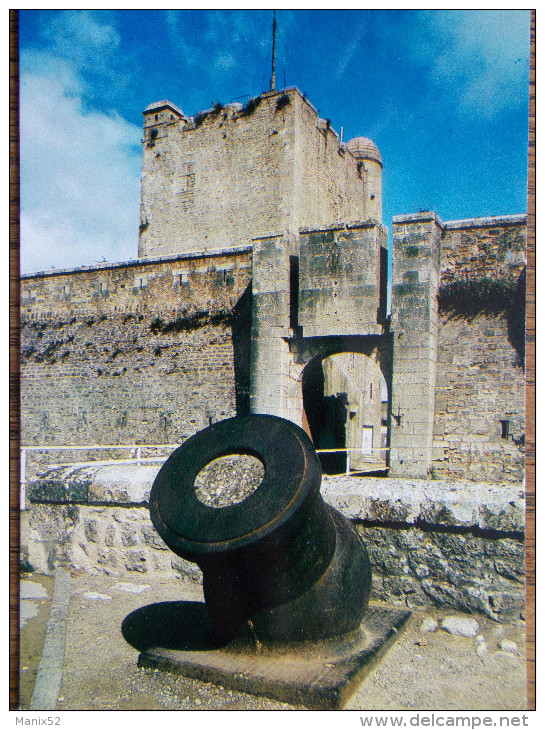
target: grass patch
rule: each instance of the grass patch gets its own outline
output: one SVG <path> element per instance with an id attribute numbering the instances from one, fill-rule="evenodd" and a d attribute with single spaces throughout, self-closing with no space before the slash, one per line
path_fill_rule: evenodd
<path id="1" fill-rule="evenodd" d="M 255 112 L 262 100 L 260 96 L 258 96 L 248 100 L 245 105 L 240 112 L 240 116 L 248 116 Z"/>
<path id="2" fill-rule="evenodd" d="M 232 319 L 232 315 L 230 311 L 222 311 L 210 314 L 208 311 L 201 311 L 166 322 L 157 316 L 151 323 L 150 329 L 153 334 L 165 334 L 196 330 L 208 325 L 230 324 Z"/>
<path id="3" fill-rule="evenodd" d="M 290 104 L 290 99 L 289 95 L 285 93 L 280 96 L 277 100 L 276 107 L 276 111 L 278 112 L 285 108 L 286 106 Z"/>

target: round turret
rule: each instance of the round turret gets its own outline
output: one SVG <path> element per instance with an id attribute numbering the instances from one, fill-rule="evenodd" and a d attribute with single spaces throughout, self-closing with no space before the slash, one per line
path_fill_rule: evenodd
<path id="1" fill-rule="evenodd" d="M 347 148 L 356 159 L 361 160 L 374 160 L 382 165 L 382 160 L 380 152 L 376 145 L 371 139 L 364 137 L 357 137 L 350 140 L 347 144 Z"/>
<path id="2" fill-rule="evenodd" d="M 346 145 L 348 150 L 358 162 L 358 166 L 364 182 L 365 208 L 366 216 L 381 222 L 382 218 L 382 158 L 379 150 L 371 139 L 364 137 L 357 137 L 350 140 Z"/>

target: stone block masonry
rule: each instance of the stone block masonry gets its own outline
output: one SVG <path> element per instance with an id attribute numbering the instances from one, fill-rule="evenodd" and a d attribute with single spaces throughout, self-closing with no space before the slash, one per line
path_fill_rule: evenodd
<path id="1" fill-rule="evenodd" d="M 524 475 L 524 333 L 526 216 L 513 216 L 443 222 L 432 212 L 394 218 L 394 266 L 392 304 L 392 325 L 394 344 L 391 438 L 391 474 L 465 478 L 476 480 L 519 482 Z"/>
<path id="2" fill-rule="evenodd" d="M 439 294 L 440 319 L 434 428 L 433 473 L 440 478 L 447 475 L 478 480 L 519 482 L 524 478 L 525 455 L 525 392 L 524 369 L 526 216 L 507 217 L 445 222 L 442 238 L 441 269 L 441 288 Z"/>
<path id="3" fill-rule="evenodd" d="M 251 258 L 247 248 L 218 255 L 179 257 L 143 264 L 139 262 L 22 278 L 22 425 L 25 445 L 74 445 L 124 443 L 178 443 L 210 423 L 236 414 L 237 402 L 248 400 L 249 365 L 241 351 L 249 348 L 249 313 L 240 316 L 239 304 L 251 280 Z"/>
<path id="4" fill-rule="evenodd" d="M 394 218 L 394 261 L 392 295 L 392 328 L 394 332 L 394 360 L 391 401 L 393 417 L 390 444 L 390 463 L 392 475 L 427 477 L 431 469 L 438 329 L 437 295 L 440 277 L 441 232 L 435 214 L 421 215 L 414 220 L 409 217 Z"/>
<path id="5" fill-rule="evenodd" d="M 386 248 L 387 234 L 386 228 L 372 221 L 365 223 L 353 224 L 346 227 L 333 227 L 319 231 L 302 230 L 300 238 L 299 322 L 304 337 L 322 336 L 382 334 L 382 329 L 379 322 L 381 269 L 381 248 Z"/>
<path id="6" fill-rule="evenodd" d="M 218 105 L 189 119 L 167 102 L 149 107 L 144 113 L 143 161 L 140 224 L 139 256 L 144 258 L 249 242 L 256 237 L 288 232 L 295 236 L 301 226 L 319 226 L 366 218 L 365 181 L 357 160 L 339 140 L 331 125 L 320 119 L 314 107 L 294 87 L 283 91 L 266 93 L 245 104 Z"/>
<path id="7" fill-rule="evenodd" d="M 442 283 L 464 279 L 493 278 L 497 280 L 517 280 L 526 263 L 526 215 L 512 215 L 500 217 L 480 218 L 445 222 L 442 240 L 441 263 Z"/>
<path id="8" fill-rule="evenodd" d="M 149 443 L 178 443 L 214 421 L 251 410 L 285 416 L 303 425 L 301 373 L 313 355 L 354 350 L 369 353 L 382 337 L 380 285 L 384 231 L 381 225 L 369 222 L 316 230 L 303 229 L 298 237 L 279 234 L 254 240 L 251 246 L 22 276 L 22 422 L 25 446 Z M 393 303 L 385 377 L 390 391 L 390 475 L 469 478 L 478 481 L 520 482 L 524 468 L 524 217 L 443 223 L 432 213 L 395 219 Z M 458 260 L 453 252 L 458 243 L 462 247 Z"/>
<path id="9" fill-rule="evenodd" d="M 252 324 L 250 408 L 253 413 L 266 413 L 283 417 L 287 416 L 287 383 L 289 376 L 290 355 L 287 339 L 290 334 L 290 277 L 289 254 L 294 242 L 282 236 L 272 236 L 254 241 L 252 293 Z"/>
<path id="10" fill-rule="evenodd" d="M 524 370 L 510 341 L 508 323 L 504 317 L 480 315 L 468 320 L 464 318 L 450 319 L 447 313 L 441 316 L 441 324 L 438 360 L 438 376 L 435 405 L 433 473 L 440 478 L 447 476 L 480 480 L 519 482 L 524 478 L 525 456 L 525 403 Z"/>
<path id="11" fill-rule="evenodd" d="M 398 605 L 413 607 L 430 605 L 482 613 L 496 620 L 515 619 L 524 609 L 524 495 L 522 485 L 479 483 L 467 481 L 438 481 L 344 477 L 323 477 L 322 492 L 325 500 L 354 522 L 368 549 L 374 572 L 373 596 Z M 126 578 L 132 574 L 200 581 L 200 571 L 193 565 L 177 558 L 166 547 L 149 520 L 148 504 L 150 489 L 159 467 L 130 465 L 94 466 L 49 469 L 28 488 L 31 501 L 29 560 L 39 572 L 50 574 L 57 565 Z"/>

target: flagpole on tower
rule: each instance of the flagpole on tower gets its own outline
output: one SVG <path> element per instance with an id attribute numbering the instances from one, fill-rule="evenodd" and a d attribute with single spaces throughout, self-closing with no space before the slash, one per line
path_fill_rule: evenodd
<path id="1" fill-rule="evenodd" d="M 273 34 L 272 57 L 272 71 L 271 78 L 270 91 L 275 91 L 275 76 L 276 54 L 276 33 L 277 29 L 276 16 L 276 10 L 274 10 L 273 23 Z"/>

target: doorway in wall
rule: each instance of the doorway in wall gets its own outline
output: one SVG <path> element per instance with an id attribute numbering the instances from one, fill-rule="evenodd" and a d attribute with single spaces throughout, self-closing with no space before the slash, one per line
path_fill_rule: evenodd
<path id="1" fill-rule="evenodd" d="M 317 357 L 310 361 L 303 372 L 302 383 L 304 418 L 309 433 L 320 456 L 323 472 L 327 474 L 341 474 L 345 473 L 362 474 L 384 471 L 387 467 L 387 419 L 388 395 L 385 380 L 377 363 L 361 353 L 343 352 L 324 357 Z"/>

